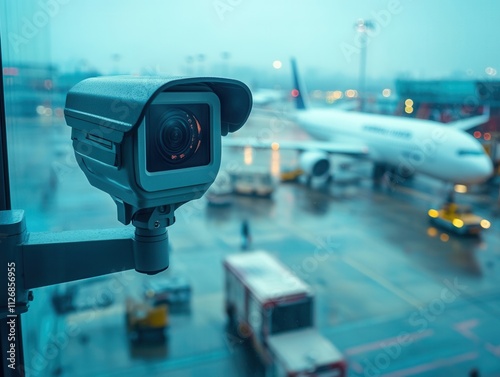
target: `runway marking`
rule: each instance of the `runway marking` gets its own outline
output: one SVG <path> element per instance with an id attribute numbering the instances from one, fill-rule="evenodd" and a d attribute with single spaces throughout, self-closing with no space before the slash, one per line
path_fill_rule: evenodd
<path id="1" fill-rule="evenodd" d="M 453 365 L 468 361 L 477 359 L 479 355 L 477 352 L 471 352 L 463 354 L 444 359 L 438 360 L 404 369 L 384 375 L 384 377 L 405 377 L 429 371 L 444 367 Z"/>
<path id="2" fill-rule="evenodd" d="M 397 343 L 399 342 L 400 336 L 397 336 L 389 338 L 383 339 L 368 343 L 352 347 L 344 351 L 345 354 L 350 356 L 355 355 L 369 351 L 380 349 L 388 344 Z M 412 343 L 417 340 L 423 339 L 432 336 L 434 333 L 434 331 L 430 329 L 420 332 L 408 333 L 409 339 L 405 339 L 405 343 L 411 341 Z"/>
<path id="3" fill-rule="evenodd" d="M 392 283 L 381 276 L 380 276 L 373 271 L 354 260 L 346 256 L 343 256 L 342 259 L 344 262 L 376 282 L 409 304 L 417 309 L 422 307 L 423 303 L 412 296 Z"/>
<path id="4" fill-rule="evenodd" d="M 485 349 L 488 351 L 498 358 L 500 358 L 500 345 L 493 345 L 493 344 L 488 342 L 487 344 L 486 342 Z"/>
<path id="5" fill-rule="evenodd" d="M 462 335 L 466 338 L 475 341 L 477 341 L 481 339 L 475 334 L 470 330 L 480 325 L 479 324 L 479 320 L 477 319 L 473 319 L 461 322 L 460 322 L 453 325 L 453 328 Z"/>

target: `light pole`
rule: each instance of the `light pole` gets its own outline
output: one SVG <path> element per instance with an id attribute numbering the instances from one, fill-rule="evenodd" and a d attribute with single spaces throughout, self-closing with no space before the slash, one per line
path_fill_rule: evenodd
<path id="1" fill-rule="evenodd" d="M 369 30 L 375 30 L 375 23 L 370 20 L 359 19 L 355 24 L 356 31 L 360 34 L 360 64 L 359 77 L 358 94 L 360 111 L 365 111 L 365 101 L 366 63 L 367 36 Z"/>

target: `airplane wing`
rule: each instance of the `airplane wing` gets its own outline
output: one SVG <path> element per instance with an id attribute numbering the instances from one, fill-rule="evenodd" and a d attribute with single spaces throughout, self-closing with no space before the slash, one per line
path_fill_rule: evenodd
<path id="1" fill-rule="evenodd" d="M 341 143 L 324 142 L 320 141 L 305 140 L 301 141 L 297 140 L 283 140 L 279 142 L 263 141 L 251 138 L 231 138 L 225 137 L 222 144 L 223 146 L 244 148 L 245 147 L 250 147 L 258 149 L 271 149 L 276 150 L 280 149 L 287 150 L 293 150 L 301 152 L 306 151 L 322 151 L 331 154 L 339 154 L 357 157 L 361 157 L 368 156 L 369 152 L 368 147 L 360 145 L 352 145 Z"/>
<path id="2" fill-rule="evenodd" d="M 485 106 L 482 115 L 472 117 L 458 120 L 453 122 L 448 123 L 445 125 L 453 127 L 460 130 L 466 131 L 473 128 L 483 124 L 489 121 L 490 115 L 490 110 L 489 106 Z"/>

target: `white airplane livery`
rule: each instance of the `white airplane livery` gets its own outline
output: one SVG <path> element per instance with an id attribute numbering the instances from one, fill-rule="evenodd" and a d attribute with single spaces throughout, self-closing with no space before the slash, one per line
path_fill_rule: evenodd
<path id="1" fill-rule="evenodd" d="M 489 110 L 482 115 L 445 124 L 428 120 L 356 112 L 336 109 L 310 108 L 307 103 L 304 86 L 300 84 L 295 61 L 291 60 L 294 77 L 296 110 L 291 116 L 294 121 L 317 141 L 279 141 L 279 149 L 294 149 L 300 151 L 299 164 L 302 170 L 311 177 L 329 174 L 330 167 L 329 154 L 338 154 L 363 156 L 374 162 L 374 178 L 379 178 L 388 170 L 401 177 L 407 177 L 417 172 L 452 183 L 470 184 L 483 182 L 493 174 L 493 163 L 480 143 L 475 138 L 464 131 L 489 121 Z M 270 143 L 245 143 L 255 147 L 271 147 Z"/>
<path id="2" fill-rule="evenodd" d="M 369 114 L 327 109 L 312 109 L 296 112 L 295 120 L 305 131 L 318 140 L 340 142 L 346 145 L 360 145 L 359 155 L 366 150 L 366 157 L 373 161 L 381 174 L 386 169 L 392 169 L 398 175 L 404 177 L 418 172 L 450 182 L 467 184 L 484 181 L 492 174 L 493 168 L 491 160 L 479 142 L 470 135 L 452 125 L 442 125 L 438 122 L 416 119 Z M 335 149 L 316 145 L 316 150 L 335 154 Z M 301 159 L 310 166 L 314 166 L 312 159 L 307 156 L 307 150 Z M 480 118 L 477 124 L 483 123 L 488 119 Z M 307 143 L 302 142 L 301 149 L 307 148 Z M 321 158 L 329 158 L 326 154 Z M 316 158 L 321 157 L 316 153 Z"/>

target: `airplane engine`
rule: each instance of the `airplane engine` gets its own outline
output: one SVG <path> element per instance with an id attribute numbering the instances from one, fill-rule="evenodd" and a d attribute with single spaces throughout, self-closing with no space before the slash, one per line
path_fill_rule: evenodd
<path id="1" fill-rule="evenodd" d="M 330 169 L 330 163 L 328 154 L 322 152 L 314 151 L 308 151 L 301 154 L 299 158 L 299 166 L 305 173 L 307 175 L 314 177 L 320 177 L 324 176 L 329 173 Z"/>

